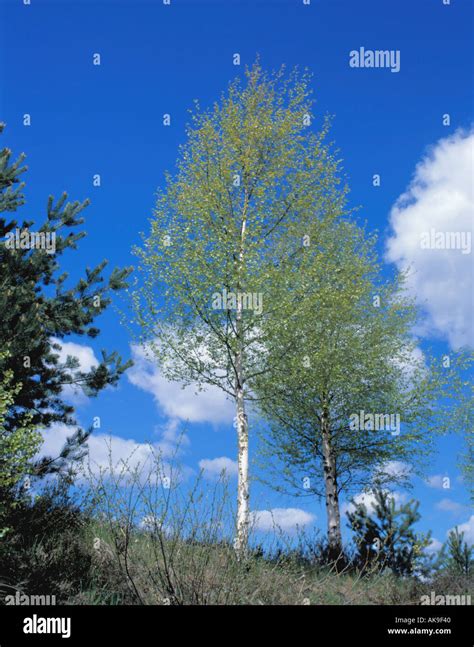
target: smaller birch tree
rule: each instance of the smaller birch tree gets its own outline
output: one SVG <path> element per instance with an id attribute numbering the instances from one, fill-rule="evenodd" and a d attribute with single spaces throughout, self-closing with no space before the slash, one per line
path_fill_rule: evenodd
<path id="1" fill-rule="evenodd" d="M 456 367 L 445 373 L 440 361 L 422 353 L 412 333 L 418 310 L 404 293 L 402 275 L 386 281 L 382 280 L 375 252 L 375 237 L 370 238 L 354 223 L 340 220 L 316 245 L 307 247 L 308 260 L 300 266 L 299 282 L 302 302 L 289 325 L 275 326 L 267 347 L 272 373 L 259 376 L 255 388 L 268 427 L 262 437 L 263 466 L 270 474 L 264 481 L 278 490 L 301 496 L 314 496 L 326 502 L 328 552 L 335 558 L 342 552 L 340 497 L 377 484 L 408 482 L 406 470 L 393 470 L 394 466 L 406 463 L 421 469 L 432 447 L 433 433 L 457 427 L 449 401 L 456 400 Z M 325 263 L 315 262 L 320 255 Z"/>

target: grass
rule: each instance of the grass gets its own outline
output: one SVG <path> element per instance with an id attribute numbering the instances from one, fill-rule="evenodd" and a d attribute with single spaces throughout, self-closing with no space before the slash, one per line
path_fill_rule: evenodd
<path id="1" fill-rule="evenodd" d="M 270 557 L 252 551 L 244 562 L 237 561 L 231 545 L 222 543 L 202 545 L 165 538 L 157 550 L 156 538 L 139 531 L 131 536 L 128 547 L 117 545 L 116 535 L 103 526 L 94 524 L 89 530 L 88 546 L 92 546 L 94 577 L 89 586 L 67 601 L 72 604 L 162 604 L 303 605 L 346 605 L 421 604 L 421 595 L 429 595 L 432 590 L 445 594 L 463 594 L 474 593 L 474 579 L 452 574 L 438 574 L 433 580 L 424 582 L 412 577 L 401 578 L 389 573 L 374 573 L 362 576 L 358 571 L 337 573 L 331 565 L 324 567 L 308 563 L 293 553 Z"/>
<path id="2" fill-rule="evenodd" d="M 272 541 L 258 547 L 254 534 L 246 559 L 237 559 L 232 540 L 235 524 L 225 479 L 211 485 L 198 478 L 188 489 L 183 488 L 177 473 L 163 483 L 164 465 L 151 465 L 147 474 L 124 465 L 118 474 L 112 467 L 106 474 L 89 474 L 89 482 L 80 494 L 80 502 L 73 500 L 67 485 L 58 484 L 46 490 L 40 498 L 15 507 L 6 525 L 13 529 L 0 540 L 0 600 L 17 590 L 29 594 L 57 595 L 57 603 L 79 605 L 359 605 L 420 604 L 423 594 L 474 595 L 474 577 L 455 573 L 446 568 L 433 572 L 429 581 L 414 577 L 398 577 L 389 572 L 357 570 L 347 554 L 346 567 L 338 572 L 336 564 L 327 562 L 324 542 L 304 536 L 288 537 L 275 528 Z"/>

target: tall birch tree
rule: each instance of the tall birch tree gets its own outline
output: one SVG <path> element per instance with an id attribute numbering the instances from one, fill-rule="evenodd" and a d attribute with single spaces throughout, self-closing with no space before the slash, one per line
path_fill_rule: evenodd
<path id="1" fill-rule="evenodd" d="M 304 240 L 310 236 L 314 240 L 344 212 L 346 191 L 339 178 L 338 162 L 326 141 L 328 122 L 316 133 L 312 127 L 312 101 L 308 75 L 295 72 L 266 74 L 257 62 L 246 74 L 245 83 L 235 80 L 211 109 L 203 111 L 197 105 L 187 132 L 187 142 L 181 147 L 175 175 L 167 174 L 165 187 L 159 190 L 150 233 L 136 252 L 139 258 L 138 283 L 133 293 L 135 320 L 141 328 L 141 338 L 167 378 L 199 386 L 213 385 L 222 389 L 235 404 L 238 451 L 238 479 L 236 549 L 239 555 L 244 554 L 248 543 L 249 521 L 249 444 L 248 408 L 253 399 L 253 384 L 257 376 L 271 370 L 265 350 L 275 322 L 288 320 L 298 303 L 296 276 L 303 258 Z"/>

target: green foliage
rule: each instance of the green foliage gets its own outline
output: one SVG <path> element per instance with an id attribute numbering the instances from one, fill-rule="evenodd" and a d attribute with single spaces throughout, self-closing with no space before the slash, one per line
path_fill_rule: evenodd
<path id="1" fill-rule="evenodd" d="M 0 491 L 15 488 L 18 484 L 28 473 L 30 461 L 35 454 L 41 441 L 41 435 L 31 423 L 31 415 L 26 414 L 22 425 L 9 432 L 5 428 L 4 423 L 8 410 L 14 403 L 16 397 L 21 388 L 21 384 L 12 385 L 13 371 L 8 371 L 0 384 Z M 0 359 L 5 356 L 5 353 L 0 353 Z"/>
<path id="2" fill-rule="evenodd" d="M 300 299 L 289 318 L 275 321 L 266 339 L 267 359 L 273 370 L 258 376 L 253 386 L 268 425 L 261 435 L 262 463 L 268 474 L 263 480 L 275 489 L 297 495 L 323 497 L 337 518 L 339 494 L 357 491 L 373 477 L 379 485 L 396 480 L 407 484 L 406 472 L 386 469 L 395 463 L 409 463 L 413 472 L 422 471 L 432 449 L 435 434 L 468 428 L 465 418 L 468 407 L 459 407 L 460 396 L 463 392 L 464 372 L 473 358 L 463 351 L 452 355 L 450 366 L 445 368 L 440 360 L 428 351 L 420 353 L 412 330 L 418 315 L 417 307 L 407 295 L 403 274 L 387 281 L 383 278 L 375 250 L 376 240 L 354 223 L 341 219 L 325 230 L 307 248 L 292 290 Z M 352 424 L 361 413 L 376 415 L 384 424 Z M 329 501 L 328 483 L 334 490 Z"/>
<path id="3" fill-rule="evenodd" d="M 459 531 L 457 527 L 450 531 L 447 541 L 442 550 L 442 565 L 450 571 L 462 575 L 470 576 L 474 574 L 474 546 L 469 546 L 464 539 L 464 533 Z"/>
<path id="4" fill-rule="evenodd" d="M 474 386 L 468 371 L 472 362 L 472 355 L 466 354 L 466 360 L 462 367 L 462 375 L 464 379 L 462 383 L 461 388 L 457 389 L 457 405 L 455 409 L 457 425 L 457 431 L 464 435 L 465 439 L 465 447 L 460 462 L 460 467 L 463 473 L 465 482 L 470 494 L 471 503 L 474 503 L 474 401 L 473 396 Z"/>
<path id="5" fill-rule="evenodd" d="M 466 482 L 466 484 L 469 490 L 471 502 L 474 503 L 474 431 L 472 427 L 471 429 L 466 430 L 466 449 L 463 457 L 461 466 Z"/>
<path id="6" fill-rule="evenodd" d="M 249 388 L 256 374 L 267 369 L 262 351 L 271 322 L 284 316 L 297 300 L 290 283 L 297 273 L 303 235 L 319 231 L 344 210 L 345 191 L 338 187 L 338 163 L 325 142 L 328 122 L 317 135 L 305 125 L 304 117 L 311 115 L 312 104 L 307 76 L 293 72 L 286 79 L 283 71 L 269 76 L 256 64 L 247 73 L 247 83 L 243 88 L 238 78 L 211 110 L 200 111 L 198 106 L 187 132 L 188 140 L 181 150 L 175 177 L 168 175 L 165 189 L 159 192 L 150 234 L 136 252 L 140 259 L 138 273 L 140 284 L 133 294 L 134 309 L 144 337 L 169 378 L 219 386 L 234 398 L 237 384 L 245 385 L 245 396 L 251 399 Z M 260 313 L 251 308 L 213 307 L 214 295 L 223 292 L 262 294 L 263 309 Z"/>
<path id="7" fill-rule="evenodd" d="M 16 211 L 24 202 L 20 177 L 27 169 L 23 166 L 24 154 L 11 163 L 11 150 L 5 148 L 0 151 L 0 217 L 0 238 L 5 239 L 0 244 L 0 345 L 6 352 L 0 358 L 0 374 L 8 377 L 16 389 L 4 413 L 4 434 L 19 434 L 27 414 L 32 428 L 47 428 L 54 422 L 74 426 L 73 407 L 63 400 L 62 391 L 65 385 L 77 386 L 93 397 L 107 385 L 116 383 L 130 362 L 124 364 L 116 353 L 102 352 L 102 359 L 98 366 L 82 372 L 76 358 L 69 357 L 64 361 L 59 360 L 60 341 L 69 334 L 86 335 L 94 339 L 100 330 L 92 324 L 111 302 L 111 293 L 124 288 L 131 269 L 114 269 L 106 282 L 102 273 L 108 261 L 103 261 L 93 269 L 87 268 L 84 276 L 74 285 L 66 287 L 68 274 L 61 271 L 60 260 L 65 251 L 77 249 L 77 244 L 86 234 L 78 229 L 83 223 L 82 212 L 89 202 L 68 202 L 66 193 L 55 203 L 51 195 L 48 200 L 46 220 L 35 230 L 41 235 L 55 236 L 55 253 L 48 253 L 42 248 L 22 248 L 8 243 L 16 232 L 32 231 L 33 221 L 24 221 L 20 224 L 6 215 Z M 77 430 L 56 462 L 53 458 L 43 460 L 38 467 L 38 474 L 43 474 L 63 468 L 69 460 L 78 455 L 78 449 L 88 436 L 88 432 Z"/>
<path id="8" fill-rule="evenodd" d="M 136 290 L 132 294 L 133 307 L 141 333 L 141 338 L 167 378 L 190 384 L 218 386 L 235 402 L 238 440 L 238 509 L 237 550 L 246 543 L 249 516 L 248 437 L 246 403 L 254 399 L 253 386 L 257 377 L 272 370 L 265 348 L 270 345 L 275 326 L 284 327 L 299 306 L 301 294 L 297 277 L 304 259 L 303 239 L 308 235 L 315 241 L 344 212 L 346 190 L 340 187 L 339 162 L 325 140 L 329 126 L 327 119 L 317 134 L 308 125 L 312 118 L 312 101 L 308 75 L 295 71 L 286 76 L 283 69 L 275 74 L 266 74 L 257 62 L 246 74 L 246 84 L 234 81 L 213 108 L 201 112 L 198 106 L 187 132 L 187 143 L 181 148 L 176 175 L 167 175 L 165 188 L 159 191 L 150 234 L 136 252 L 140 260 Z"/>
<path id="9" fill-rule="evenodd" d="M 414 354 L 415 346 L 409 332 L 415 316 L 414 307 L 404 295 L 402 280 L 382 283 L 374 251 L 375 239 L 365 238 L 365 232 L 354 224 L 341 221 L 317 241 L 318 245 L 307 250 L 308 259 L 300 271 L 300 306 L 294 313 L 290 325 L 281 325 L 274 332 L 268 349 L 274 368 L 273 374 L 259 377 L 256 388 L 262 409 L 270 423 L 270 433 L 263 438 L 263 454 L 267 460 L 266 465 L 283 475 L 291 491 L 299 494 L 324 496 L 324 483 L 321 423 L 325 412 L 339 489 L 366 485 L 368 473 L 387 462 L 413 456 L 413 445 L 421 439 L 420 423 L 428 409 L 427 402 L 417 406 L 421 399 L 420 389 L 425 379 L 423 361 Z M 400 415 L 404 431 L 398 435 L 388 425 L 381 429 L 351 428 L 351 416 L 360 412 Z M 380 300 L 380 308 L 373 305 L 374 297 Z M 325 262 L 314 261 L 312 256 L 320 256 Z M 430 439 L 425 434 L 423 452 Z"/>
<path id="10" fill-rule="evenodd" d="M 12 371 L 7 371 L 0 383 L 0 541 L 11 530 L 6 524 L 6 518 L 10 509 L 18 505 L 18 494 L 22 484 L 31 472 L 31 462 L 41 443 L 41 434 L 31 423 L 31 415 L 25 413 L 22 423 L 12 431 L 7 430 L 4 423 L 9 408 L 14 404 L 15 398 L 21 388 L 21 384 L 12 385 L 13 375 Z M 3 351 L 0 355 L 0 360 L 7 354 Z"/>
<path id="11" fill-rule="evenodd" d="M 354 533 L 354 540 L 357 552 L 356 561 L 359 567 L 363 571 L 390 569 L 394 574 L 403 576 L 426 571 L 428 560 L 424 552 L 430 543 L 430 534 L 418 534 L 412 526 L 421 518 L 418 512 L 419 503 L 412 500 L 397 507 L 395 500 L 389 493 L 378 487 L 374 492 L 374 505 L 373 512 L 369 513 L 364 503 L 354 503 L 355 509 L 347 513 L 349 524 Z"/>

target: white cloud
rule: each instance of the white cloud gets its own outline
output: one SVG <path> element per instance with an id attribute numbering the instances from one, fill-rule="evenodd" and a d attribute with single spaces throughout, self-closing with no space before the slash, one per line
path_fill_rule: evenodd
<path id="1" fill-rule="evenodd" d="M 132 345 L 132 356 L 135 363 L 127 372 L 128 379 L 136 386 L 153 395 L 155 400 L 164 413 L 172 418 L 194 422 L 228 423 L 232 421 L 235 414 L 235 406 L 219 388 L 212 385 L 197 393 L 197 387 L 192 385 L 182 388 L 181 383 L 168 381 L 160 372 L 156 365 L 149 360 L 144 349 L 136 345 Z"/>
<path id="2" fill-rule="evenodd" d="M 52 337 L 50 342 L 61 345 L 60 351 L 54 351 L 59 357 L 59 361 L 62 363 L 66 362 L 68 356 L 76 357 L 79 361 L 79 366 L 77 370 L 87 373 L 93 368 L 99 365 L 99 361 L 96 357 L 92 348 L 88 346 L 82 345 L 72 342 L 65 342 L 57 338 Z M 67 399 L 77 406 L 81 405 L 88 401 L 88 397 L 84 393 L 80 386 L 70 385 L 65 385 L 62 389 L 62 395 Z"/>
<path id="3" fill-rule="evenodd" d="M 88 453 L 83 464 L 87 471 L 96 477 L 100 474 L 106 475 L 112 469 L 116 475 L 129 474 L 136 470 L 141 471 L 141 479 L 145 479 L 150 475 L 153 482 L 158 477 L 158 465 L 162 476 L 169 476 L 171 467 L 164 461 L 172 455 L 174 447 L 171 439 L 167 433 L 169 429 L 165 428 L 162 434 L 163 439 L 156 442 L 142 443 L 132 439 L 123 438 L 115 435 L 93 432 L 87 441 Z M 74 428 L 61 424 L 55 424 L 42 432 L 43 442 L 38 456 L 50 456 L 54 458 L 58 456 L 67 438 L 74 433 Z M 189 474 L 189 468 L 182 468 L 181 474 Z"/>
<path id="4" fill-rule="evenodd" d="M 316 519 L 315 515 L 309 513 L 301 509 L 295 508 L 274 508 L 270 510 L 253 511 L 251 514 L 251 522 L 253 527 L 263 531 L 280 530 L 288 532 L 294 531 L 298 528 L 302 528 L 310 524 Z"/>
<path id="5" fill-rule="evenodd" d="M 187 435 L 183 433 L 179 426 L 179 421 L 176 419 L 171 419 L 162 426 L 155 428 L 155 433 L 159 434 L 161 438 L 158 442 L 153 444 L 159 449 L 163 458 L 170 458 L 179 455 L 182 449 L 190 444 L 190 441 Z"/>
<path id="6" fill-rule="evenodd" d="M 464 523 L 457 526 L 459 533 L 464 532 L 464 540 L 470 545 L 474 545 L 474 515 L 471 515 L 468 521 Z M 455 528 L 450 529 L 454 530 Z M 449 530 L 448 533 L 449 535 Z"/>
<path id="7" fill-rule="evenodd" d="M 43 443 L 38 454 L 41 456 L 49 456 L 54 457 L 58 456 L 68 436 L 71 436 L 74 432 L 74 428 L 59 423 L 55 423 L 49 428 L 42 431 Z"/>
<path id="8" fill-rule="evenodd" d="M 368 514 L 372 514 L 374 512 L 376 500 L 375 495 L 373 491 L 365 491 L 367 492 L 362 492 L 354 496 L 353 499 L 355 504 L 364 504 L 367 510 Z M 389 494 L 394 499 L 397 506 L 405 502 L 406 498 L 406 494 L 396 491 Z M 341 513 L 346 514 L 354 511 L 355 505 L 351 502 L 344 502 L 341 508 Z"/>
<path id="9" fill-rule="evenodd" d="M 395 358 L 394 364 L 402 370 L 408 381 L 410 387 L 412 386 L 415 373 L 420 371 L 425 372 L 427 367 L 426 366 L 425 355 L 419 346 L 415 346 L 404 356 L 403 360 L 399 357 Z"/>
<path id="10" fill-rule="evenodd" d="M 474 132 L 457 131 L 453 136 L 438 141 L 416 167 L 413 178 L 405 193 L 400 196 L 392 208 L 390 215 L 392 234 L 387 243 L 387 259 L 396 264 L 399 269 L 410 268 L 408 287 L 426 310 L 427 318 L 423 334 L 444 336 L 454 349 L 473 342 L 472 271 L 472 253 L 463 253 L 463 249 L 422 249 L 421 238 L 425 232 L 465 232 L 467 242 L 472 234 L 472 215 L 474 211 L 473 168 Z"/>
<path id="11" fill-rule="evenodd" d="M 199 467 L 203 470 L 204 476 L 212 478 L 219 477 L 224 470 L 227 476 L 236 476 L 238 472 L 238 467 L 237 462 L 227 457 L 219 457 L 212 459 L 203 459 L 199 461 Z"/>
<path id="12" fill-rule="evenodd" d="M 153 461 L 153 457 L 157 452 L 157 448 L 150 444 L 146 443 L 140 443 L 132 439 L 127 439 L 115 436 L 100 433 L 100 434 L 93 433 L 88 440 L 89 454 L 89 463 L 93 473 L 107 472 L 111 466 L 115 473 L 121 472 L 125 464 L 128 466 L 126 471 L 141 468 L 147 470 L 152 469 Z"/>
<path id="13" fill-rule="evenodd" d="M 139 523 L 139 527 L 146 531 L 150 532 L 161 533 L 170 537 L 172 536 L 172 527 L 168 524 L 164 523 L 164 520 L 156 515 L 152 514 L 148 514 L 143 517 Z"/>
<path id="14" fill-rule="evenodd" d="M 150 444 L 138 442 L 132 439 L 127 439 L 112 435 L 93 432 L 87 442 L 89 449 L 89 459 L 94 470 L 107 469 L 110 463 L 109 454 L 111 455 L 113 466 L 118 467 L 124 461 L 130 459 L 130 465 L 136 467 L 139 463 L 148 460 L 150 456 Z M 40 451 L 41 455 L 57 456 L 61 450 L 67 438 L 73 434 L 75 428 L 62 424 L 55 424 L 42 432 L 44 441 Z"/>
<path id="15" fill-rule="evenodd" d="M 398 480 L 407 478 L 411 475 L 412 467 L 404 461 L 387 461 L 376 470 L 374 476 L 374 481 L 378 479 L 382 478 L 386 481 L 391 479 L 393 480 L 398 479 Z"/>
<path id="16" fill-rule="evenodd" d="M 454 514 L 458 514 L 465 510 L 465 506 L 451 499 L 447 498 L 443 498 L 435 504 L 435 508 L 445 512 L 449 512 Z"/>
<path id="17" fill-rule="evenodd" d="M 440 489 L 445 490 L 450 488 L 444 486 L 445 480 L 447 478 L 446 484 L 450 483 L 449 477 L 439 474 L 434 475 L 430 476 L 426 479 L 426 484 L 430 487 L 436 489 Z"/>
<path id="18" fill-rule="evenodd" d="M 370 514 L 374 511 L 375 501 L 375 496 L 373 492 L 365 492 L 355 495 L 353 498 L 354 503 L 350 502 L 344 502 L 341 507 L 341 513 L 346 514 L 349 512 L 353 512 L 355 508 L 355 504 L 364 504 L 366 507 L 368 513 Z"/>
<path id="19" fill-rule="evenodd" d="M 140 520 L 139 527 L 147 531 L 152 531 L 156 528 L 162 528 L 161 520 L 155 515 L 146 515 Z"/>
<path id="20" fill-rule="evenodd" d="M 79 360 L 79 370 L 85 372 L 89 372 L 92 368 L 97 366 L 99 362 L 95 356 L 93 349 L 91 347 L 82 345 L 72 342 L 65 342 L 62 340 L 53 337 L 50 342 L 61 345 L 61 351 L 55 351 L 59 356 L 59 360 L 64 363 L 69 355 L 75 357 Z"/>
<path id="21" fill-rule="evenodd" d="M 427 554 L 428 553 L 435 553 L 439 552 L 442 547 L 443 544 L 439 540 L 435 538 L 431 538 L 431 539 L 430 543 L 426 549 Z"/>

